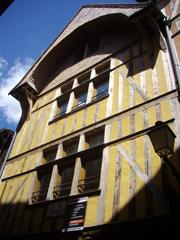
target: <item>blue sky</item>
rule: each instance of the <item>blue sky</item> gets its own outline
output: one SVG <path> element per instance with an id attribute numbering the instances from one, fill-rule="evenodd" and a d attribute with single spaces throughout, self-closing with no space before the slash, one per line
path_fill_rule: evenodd
<path id="1" fill-rule="evenodd" d="M 1 32 L 0 41 L 0 128 L 5 127 L 15 129 L 19 120 L 21 112 L 18 102 L 8 95 L 8 93 L 30 68 L 34 62 L 49 45 L 54 39 L 63 29 L 77 12 L 82 5 L 97 3 L 133 3 L 133 0 L 110 1 L 108 0 L 91 1 L 85 0 L 15 0 L 5 13 L 0 18 L 0 34 Z"/>

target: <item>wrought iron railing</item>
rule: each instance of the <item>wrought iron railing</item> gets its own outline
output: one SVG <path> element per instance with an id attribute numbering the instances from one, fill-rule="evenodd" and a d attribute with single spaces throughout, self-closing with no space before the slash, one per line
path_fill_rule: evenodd
<path id="1" fill-rule="evenodd" d="M 68 182 L 70 183 L 66 183 L 59 185 L 61 186 L 54 186 L 53 196 L 54 198 L 58 198 L 63 196 L 67 196 L 69 195 L 71 190 L 71 186 L 72 182 Z"/>
<path id="2" fill-rule="evenodd" d="M 100 176 L 98 175 L 94 175 L 96 176 L 87 177 L 78 181 L 78 192 L 81 193 L 92 190 L 97 190 L 99 187 L 99 180 Z"/>
<path id="3" fill-rule="evenodd" d="M 32 193 L 32 198 L 31 196 L 32 202 L 33 203 L 40 202 L 45 200 L 46 198 L 48 189 L 46 189 L 44 190 L 36 191 Z"/>

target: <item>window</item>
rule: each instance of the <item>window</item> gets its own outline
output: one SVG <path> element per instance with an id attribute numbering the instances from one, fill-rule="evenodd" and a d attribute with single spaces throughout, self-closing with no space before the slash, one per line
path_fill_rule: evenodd
<path id="1" fill-rule="evenodd" d="M 63 148 L 66 156 L 71 155 L 77 152 L 78 148 L 78 139 L 76 138 L 74 139 L 70 139 L 72 140 L 63 143 Z"/>
<path id="2" fill-rule="evenodd" d="M 67 98 L 66 100 L 60 101 L 58 101 L 58 112 L 56 116 L 54 117 L 62 116 L 66 114 L 66 113 L 68 102 Z"/>
<path id="3" fill-rule="evenodd" d="M 50 171 L 40 172 L 38 174 L 38 178 L 36 182 L 35 187 L 36 191 L 32 193 L 32 203 L 40 202 L 45 200 L 47 196 L 48 188 L 50 183 L 51 175 L 52 170 L 48 170 Z"/>
<path id="4" fill-rule="evenodd" d="M 53 197 L 56 198 L 70 195 L 72 182 L 74 173 L 75 160 L 69 159 L 67 160 L 69 164 L 65 163 L 62 163 L 60 167 L 59 165 L 58 168 L 59 175 L 57 178 L 56 186 L 54 186 Z M 65 156 L 69 156 L 74 154 L 78 151 L 78 147 L 79 139 L 77 138 L 75 138 L 63 143 L 63 148 Z M 65 166 L 62 166 L 63 165 Z"/>
<path id="5" fill-rule="evenodd" d="M 102 64 L 96 68 L 96 74 L 99 75 L 95 80 L 94 85 L 95 89 L 95 93 L 93 99 L 91 100 L 95 100 L 102 97 L 106 96 L 108 94 L 109 84 L 109 75 L 110 65 L 110 61 L 109 61 Z"/>
<path id="6" fill-rule="evenodd" d="M 81 158 L 82 164 L 79 183 L 78 184 L 78 189 L 79 193 L 81 193 L 93 190 L 97 190 L 99 187 L 100 174 L 101 170 L 102 154 L 102 150 L 98 149 L 95 149 L 87 154 L 86 154 Z M 103 144 L 104 140 L 104 128 L 99 128 L 92 132 L 86 134 L 86 142 L 89 148 L 90 148 Z"/>
<path id="7" fill-rule="evenodd" d="M 78 108 L 85 105 L 86 104 L 87 94 L 87 90 L 80 92 L 76 94 L 75 93 L 75 97 L 76 99 L 75 104 L 73 108 L 74 109 Z"/>
<path id="8" fill-rule="evenodd" d="M 60 175 L 59 181 L 59 185 L 55 186 L 54 185 L 53 197 L 56 198 L 70 195 L 72 182 L 74 173 L 74 162 L 73 164 L 63 167 L 59 167 L 59 177 Z"/>
<path id="9" fill-rule="evenodd" d="M 58 146 L 57 145 L 52 147 L 51 147 L 45 150 L 44 149 L 43 155 L 46 163 L 49 162 L 54 161 L 55 160 Z"/>
<path id="10" fill-rule="evenodd" d="M 78 192 L 81 193 L 96 190 L 98 190 L 99 186 L 100 175 L 101 169 L 101 165 L 102 153 L 92 153 L 88 155 L 83 157 L 82 160 L 82 166 L 80 175 L 80 179 L 78 183 Z"/>
<path id="11" fill-rule="evenodd" d="M 101 129 L 97 129 L 89 134 L 86 135 L 86 141 L 88 145 L 89 148 L 94 147 L 98 145 L 99 145 L 103 144 L 104 140 L 104 128 L 99 128 Z"/>
<path id="12" fill-rule="evenodd" d="M 102 97 L 107 95 L 108 93 L 109 83 L 108 79 L 104 79 L 106 80 L 95 83 L 95 95 L 93 99 L 94 100 Z"/>

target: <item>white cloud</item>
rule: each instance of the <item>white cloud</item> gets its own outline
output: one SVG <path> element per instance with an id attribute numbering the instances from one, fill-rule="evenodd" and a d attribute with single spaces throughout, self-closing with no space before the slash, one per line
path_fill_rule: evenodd
<path id="1" fill-rule="evenodd" d="M 8 64 L 6 60 L 4 58 L 0 57 L 0 110 L 4 117 L 8 123 L 16 123 L 19 121 L 21 114 L 21 110 L 20 105 L 18 101 L 8 94 L 10 91 L 21 79 L 32 65 L 34 61 L 30 58 L 27 58 L 23 61 L 19 58 L 16 59 L 13 66 L 4 73 L 3 68 L 7 68 Z"/>
<path id="2" fill-rule="evenodd" d="M 6 67 L 8 64 L 6 60 L 7 59 L 5 59 L 2 57 L 0 57 L 0 70 Z"/>

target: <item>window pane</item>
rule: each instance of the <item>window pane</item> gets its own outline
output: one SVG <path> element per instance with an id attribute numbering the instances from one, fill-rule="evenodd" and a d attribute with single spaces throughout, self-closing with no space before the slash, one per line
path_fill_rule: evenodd
<path id="1" fill-rule="evenodd" d="M 103 144 L 104 140 L 104 130 L 100 129 L 102 130 L 97 131 L 96 133 L 89 136 L 87 136 L 87 142 L 89 145 L 89 147 L 92 147 Z"/>
<path id="2" fill-rule="evenodd" d="M 60 190 L 60 194 L 59 192 L 60 196 L 62 196 L 69 195 L 71 190 L 72 181 L 73 179 L 74 170 L 74 166 L 69 166 L 71 167 L 64 168 L 61 174 L 61 179 Z"/>
<path id="3" fill-rule="evenodd" d="M 85 166 L 85 174 L 84 187 L 84 191 L 90 190 L 94 190 L 99 188 L 99 183 L 101 167 L 101 161 L 100 157 L 94 157 L 93 159 L 89 160 L 86 161 Z"/>
<path id="4" fill-rule="evenodd" d="M 109 82 L 110 81 L 105 80 L 107 81 L 101 82 L 101 83 L 97 85 L 96 90 L 96 95 L 100 95 L 100 94 L 108 92 Z"/>
<path id="5" fill-rule="evenodd" d="M 87 92 L 83 92 L 79 94 L 77 98 L 77 104 L 78 106 L 82 104 L 86 103 L 87 96 Z"/>
<path id="6" fill-rule="evenodd" d="M 74 142 L 70 142 L 66 144 L 65 142 L 64 147 L 64 149 L 66 153 L 66 155 L 71 155 L 77 152 L 78 148 L 78 141 L 74 140 Z"/>
<path id="7" fill-rule="evenodd" d="M 33 193 L 32 200 L 34 202 L 38 202 L 43 201 L 45 200 L 47 195 L 48 189 L 50 182 L 51 176 L 51 172 L 44 172 L 46 173 L 41 173 L 40 178 L 39 176 L 40 185 L 39 190 Z"/>
<path id="8" fill-rule="evenodd" d="M 99 188 L 99 184 L 101 169 L 102 156 L 102 152 L 98 153 L 85 156 L 82 159 L 82 170 L 81 174 L 82 178 L 79 180 L 78 189 L 78 190 L 80 193 L 92 190 L 98 190 Z"/>
<path id="9" fill-rule="evenodd" d="M 46 162 L 50 162 L 55 160 L 57 151 L 57 147 L 58 146 L 54 147 L 48 150 L 45 150 L 44 155 L 44 159 L 45 157 Z"/>
<path id="10" fill-rule="evenodd" d="M 59 114 L 62 115 L 66 113 L 67 107 L 68 102 L 66 100 L 64 103 L 63 101 L 60 105 L 60 110 Z"/>
<path id="11" fill-rule="evenodd" d="M 40 190 L 48 190 L 49 185 L 51 176 L 51 173 L 49 172 L 47 173 L 45 173 L 41 176 L 40 181 Z"/>

